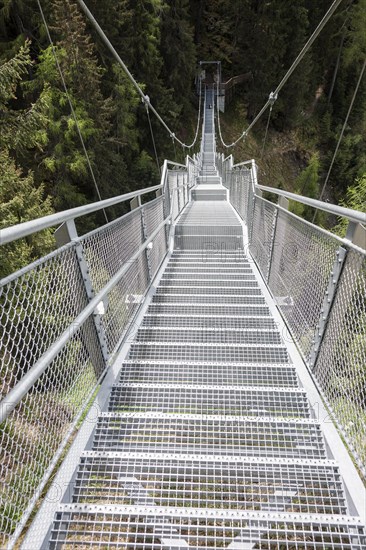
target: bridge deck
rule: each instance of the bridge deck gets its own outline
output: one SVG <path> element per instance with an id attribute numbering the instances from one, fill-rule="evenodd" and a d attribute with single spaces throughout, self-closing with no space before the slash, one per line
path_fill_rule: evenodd
<path id="1" fill-rule="evenodd" d="M 119 379 L 112 385 L 106 408 L 99 415 L 92 440 L 80 458 L 69 501 L 58 507 L 47 546 L 52 549 L 83 548 L 139 548 L 143 549 L 224 548 L 235 550 L 265 549 L 366 548 L 366 539 L 359 520 L 351 516 L 338 466 L 329 456 L 320 424 L 314 414 L 273 313 L 273 304 L 264 292 L 255 268 L 244 252 L 243 229 L 232 207 L 224 200 L 198 200 L 187 207 L 176 226 L 175 247 L 124 361 L 119 366 Z M 206 119 L 207 128 L 212 128 L 212 120 Z"/>

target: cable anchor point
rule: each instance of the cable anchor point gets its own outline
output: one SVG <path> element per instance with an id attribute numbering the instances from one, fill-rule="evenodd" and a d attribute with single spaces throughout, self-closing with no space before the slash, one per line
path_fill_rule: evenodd
<path id="1" fill-rule="evenodd" d="M 278 98 L 278 93 L 271 92 L 269 95 L 269 96 L 268 100 L 271 106 L 272 107 L 275 102 Z"/>
<path id="2" fill-rule="evenodd" d="M 143 95 L 145 96 L 141 99 L 143 104 L 144 104 L 147 110 L 149 109 L 150 101 L 150 97 L 147 95 Z"/>

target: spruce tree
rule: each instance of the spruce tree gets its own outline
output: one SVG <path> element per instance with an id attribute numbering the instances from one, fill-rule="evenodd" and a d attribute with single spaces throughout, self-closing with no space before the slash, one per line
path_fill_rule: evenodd
<path id="1" fill-rule="evenodd" d="M 31 63 L 29 52 L 29 43 L 25 43 L 15 57 L 0 65 L 0 110 L 3 114 L 0 120 L 0 229 L 52 213 L 50 198 L 45 196 L 43 184 L 36 187 L 32 172 L 23 169 L 17 164 L 15 159 L 22 156 L 27 148 L 39 149 L 45 138 L 45 132 L 47 121 L 45 114 L 47 107 L 47 97 L 44 93 L 30 108 L 14 110 L 13 106 L 17 103 L 16 93 Z M 48 251 L 53 243 L 50 231 L 45 231 L 39 235 L 11 243 L 0 247 L 0 279 Z"/>

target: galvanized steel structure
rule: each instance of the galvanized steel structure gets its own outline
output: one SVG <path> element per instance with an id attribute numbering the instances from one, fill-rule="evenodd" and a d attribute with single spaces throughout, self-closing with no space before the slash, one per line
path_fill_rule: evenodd
<path id="1" fill-rule="evenodd" d="M 365 549 L 365 487 L 335 425 L 345 440 L 361 473 L 365 475 L 366 449 L 366 322 L 366 251 L 362 244 L 365 215 L 275 190 L 281 199 L 276 205 L 261 196 L 266 189 L 257 184 L 255 161 L 236 165 L 215 150 L 214 98 L 211 88 L 206 90 L 201 152 L 181 165 L 165 161 L 161 185 L 3 230 L 1 237 L 3 244 L 63 222 L 58 238 L 61 248 L 1 282 L 0 321 L 2 330 L 1 473 L 2 482 L 0 516 L 1 546 L 13 547 L 76 424 L 82 425 L 21 545 L 23 549 L 114 548 L 226 548 L 232 550 L 273 549 Z M 347 217 L 351 222 L 344 240 L 288 212 L 286 197 Z M 132 198 L 130 213 L 80 238 L 74 222 L 80 216 Z M 141 197 L 151 190 L 157 193 L 156 199 L 141 204 Z M 92 403 L 85 418 L 82 412 Z"/>

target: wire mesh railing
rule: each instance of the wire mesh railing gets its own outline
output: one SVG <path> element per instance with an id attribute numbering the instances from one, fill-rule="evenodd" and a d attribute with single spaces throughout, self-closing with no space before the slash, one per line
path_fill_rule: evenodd
<path id="1" fill-rule="evenodd" d="M 229 200 L 247 226 L 249 251 L 269 288 L 314 379 L 360 470 L 366 475 L 366 270 L 366 231 L 358 222 L 366 221 L 366 215 L 315 201 L 283 192 L 274 190 L 280 197 L 279 205 L 263 199 L 261 190 L 270 190 L 257 185 L 255 162 L 251 161 L 233 166 L 231 157 L 224 159 L 223 155 L 217 155 L 217 164 L 225 186 L 229 189 Z M 348 238 L 351 234 L 362 235 L 358 239 L 342 238 L 311 223 L 288 211 L 285 195 L 329 212 L 334 208 L 334 214 L 342 214 L 349 218 Z"/>
<path id="2" fill-rule="evenodd" d="M 161 186 L 123 196 L 120 200 L 138 199 L 129 213 L 81 237 L 77 235 L 74 221 L 84 207 L 63 214 L 10 228 L 0 235 L 8 242 L 26 234 L 37 232 L 37 228 L 65 221 L 63 241 L 69 241 L 54 252 L 0 281 L 0 359 L 1 363 L 0 410 L 0 476 L 2 482 L 0 492 L 0 547 L 11 546 L 23 527 L 61 454 L 119 347 L 168 251 L 170 235 L 169 225 L 183 210 L 189 199 L 189 189 L 194 183 L 197 159 L 187 158 L 187 166 L 165 163 Z M 158 197 L 141 206 L 141 194 L 157 190 Z M 96 203 L 95 210 L 100 209 L 100 203 Z"/>

